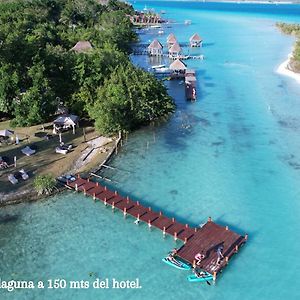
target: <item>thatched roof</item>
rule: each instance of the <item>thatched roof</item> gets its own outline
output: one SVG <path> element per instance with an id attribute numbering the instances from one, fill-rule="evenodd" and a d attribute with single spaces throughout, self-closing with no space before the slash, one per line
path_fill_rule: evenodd
<path id="1" fill-rule="evenodd" d="M 163 49 L 163 47 L 161 43 L 156 39 L 155 40 L 154 39 L 148 47 L 148 49 Z"/>
<path id="2" fill-rule="evenodd" d="M 182 51 L 180 50 L 182 50 L 180 46 L 177 42 L 173 44 L 169 50 L 170 53 L 174 52 L 178 52 L 178 53 Z"/>
<path id="3" fill-rule="evenodd" d="M 88 41 L 80 41 L 76 43 L 76 44 L 71 50 L 75 51 L 79 53 L 81 52 L 85 52 L 91 50 L 92 48 L 92 46 L 90 42 Z"/>
<path id="4" fill-rule="evenodd" d="M 177 59 L 168 67 L 172 70 L 186 70 L 187 68 L 186 64 L 181 61 L 180 59 Z"/>
<path id="5" fill-rule="evenodd" d="M 176 43 L 177 41 L 177 40 L 174 34 L 172 33 L 168 35 L 167 39 L 167 43 Z"/>
<path id="6" fill-rule="evenodd" d="M 196 33 L 190 37 L 190 42 L 194 41 L 198 41 L 198 42 L 202 41 L 202 38 Z"/>

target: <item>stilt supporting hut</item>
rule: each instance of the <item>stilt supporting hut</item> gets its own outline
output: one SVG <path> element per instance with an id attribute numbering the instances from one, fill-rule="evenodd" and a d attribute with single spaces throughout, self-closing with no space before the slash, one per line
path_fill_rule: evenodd
<path id="1" fill-rule="evenodd" d="M 185 76 L 185 72 L 187 68 L 186 64 L 181 61 L 180 59 L 176 59 L 170 66 L 169 68 L 172 70 L 172 74 L 171 77 L 174 78 L 178 78 L 183 77 Z"/>
<path id="2" fill-rule="evenodd" d="M 201 47 L 202 45 L 202 39 L 196 32 L 195 34 L 191 36 L 189 42 L 190 40 L 190 46 L 193 47 Z"/>
<path id="3" fill-rule="evenodd" d="M 151 43 L 148 47 L 148 52 L 150 56 L 161 56 L 163 53 L 163 47 L 161 43 L 156 39 L 151 42 Z"/>

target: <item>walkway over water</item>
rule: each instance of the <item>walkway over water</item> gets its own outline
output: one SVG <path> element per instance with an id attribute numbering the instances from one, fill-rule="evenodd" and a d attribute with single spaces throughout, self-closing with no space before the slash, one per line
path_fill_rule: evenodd
<path id="1" fill-rule="evenodd" d="M 65 185 L 69 188 L 82 192 L 86 195 L 92 196 L 94 201 L 98 200 L 103 202 L 106 206 L 110 206 L 113 210 L 117 209 L 123 212 L 124 217 L 129 215 L 135 218 L 137 224 L 141 222 L 147 223 L 149 228 L 155 227 L 161 230 L 164 236 L 168 234 L 174 237 L 174 240 L 180 240 L 185 243 L 178 251 L 177 255 L 182 259 L 195 267 L 200 268 L 215 276 L 228 264 L 229 259 L 236 253 L 241 245 L 245 243 L 248 235 L 242 236 L 230 230 L 226 227 L 218 225 L 209 218 L 207 223 L 200 228 L 192 228 L 187 224 L 183 224 L 176 221 L 175 218 L 170 218 L 164 215 L 160 212 L 153 211 L 151 207 L 146 207 L 137 202 L 125 197 L 119 195 L 117 191 L 111 191 L 105 186 L 100 185 L 98 182 L 94 182 L 89 179 L 84 179 L 79 177 L 74 181 L 67 181 Z M 218 265 L 217 261 L 217 249 L 222 245 L 224 258 Z M 198 266 L 196 264 L 195 255 L 200 252 L 204 253 L 205 257 Z"/>

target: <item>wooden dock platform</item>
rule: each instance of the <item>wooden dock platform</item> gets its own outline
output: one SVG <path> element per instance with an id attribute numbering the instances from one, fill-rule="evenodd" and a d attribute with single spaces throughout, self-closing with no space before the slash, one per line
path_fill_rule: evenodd
<path id="1" fill-rule="evenodd" d="M 228 263 L 231 258 L 247 240 L 247 235 L 243 236 L 215 223 L 209 218 L 207 223 L 200 228 L 193 228 L 188 225 L 176 221 L 175 218 L 170 218 L 166 216 L 161 212 L 154 212 L 151 207 L 144 207 L 140 202 L 131 200 L 129 197 L 123 197 L 116 191 L 109 190 L 106 186 L 102 186 L 99 182 L 93 182 L 90 178 L 84 179 L 79 176 L 73 181 L 68 181 L 64 184 L 69 188 L 78 192 L 80 191 L 87 195 L 91 196 L 94 200 L 103 202 L 105 206 L 110 206 L 113 211 L 116 209 L 122 212 L 125 218 L 128 215 L 134 218 L 136 224 L 143 222 L 147 224 L 149 228 L 154 227 L 160 229 L 164 236 L 169 235 L 173 237 L 175 241 L 180 240 L 185 244 L 177 251 L 177 256 L 194 267 L 204 270 L 214 276 L 215 280 L 217 275 Z M 224 259 L 218 264 L 218 259 L 217 250 L 219 246 L 223 246 L 223 251 Z M 200 252 L 204 253 L 205 257 L 198 266 L 196 264 L 195 255 Z"/>

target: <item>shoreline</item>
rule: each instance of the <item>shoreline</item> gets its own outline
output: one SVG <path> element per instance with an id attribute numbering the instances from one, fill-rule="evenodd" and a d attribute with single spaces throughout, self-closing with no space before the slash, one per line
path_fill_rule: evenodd
<path id="1" fill-rule="evenodd" d="M 281 75 L 289 77 L 295 80 L 299 83 L 300 83 L 300 73 L 297 73 L 289 69 L 289 64 L 292 56 L 293 50 L 288 56 L 288 57 L 284 62 L 279 65 L 276 71 L 276 73 L 280 74 Z"/>
<path id="2" fill-rule="evenodd" d="M 99 171 L 103 165 L 112 157 L 119 145 L 121 137 L 107 138 L 102 136 L 94 139 L 97 140 L 96 144 L 91 143 L 87 148 L 83 154 L 75 161 L 74 166 L 71 170 L 69 170 L 64 174 L 73 173 L 86 172 L 91 174 L 92 172 Z M 0 208 L 8 205 L 12 205 L 46 199 L 62 192 L 66 190 L 66 186 L 61 186 L 57 181 L 56 189 L 49 195 L 38 195 L 35 190 L 31 188 L 27 188 L 19 191 L 9 193 L 5 195 L 3 199 L 0 200 Z M 100 149 L 100 153 L 105 154 L 105 156 L 97 160 L 97 152 L 92 150 Z M 88 151 L 90 157 L 84 161 L 82 159 L 87 156 Z M 90 164 L 92 164 L 88 169 L 84 169 Z M 95 170 L 95 165 L 99 166 Z M 104 148 L 105 152 L 101 152 Z M 114 142 L 113 146 L 110 144 Z M 106 139 L 105 143 L 104 139 Z"/>

